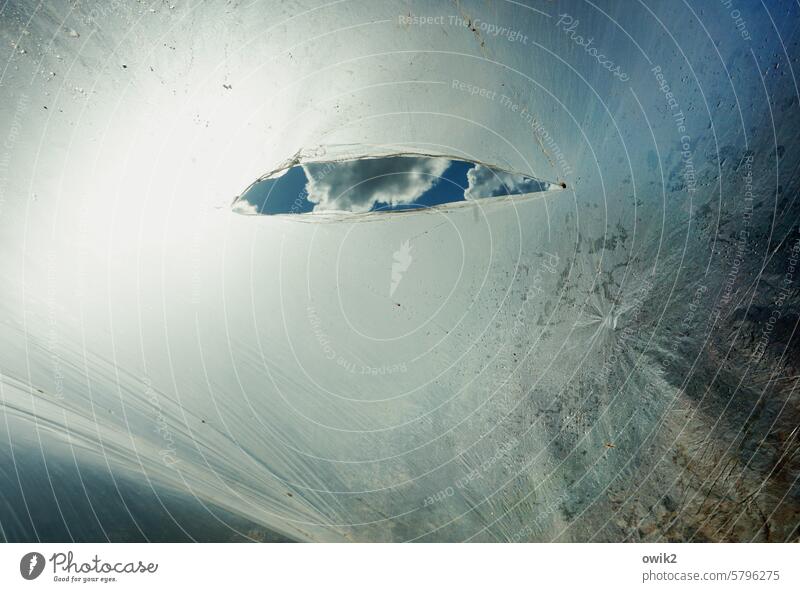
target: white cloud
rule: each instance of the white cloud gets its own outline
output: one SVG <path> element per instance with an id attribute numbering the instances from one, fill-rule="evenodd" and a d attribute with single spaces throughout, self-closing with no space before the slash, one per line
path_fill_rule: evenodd
<path id="1" fill-rule="evenodd" d="M 234 204 L 232 209 L 236 212 L 242 214 L 249 215 L 253 215 L 260 214 L 256 205 L 246 200 L 247 199 L 239 198 Z"/>
<path id="2" fill-rule="evenodd" d="M 477 165 L 467 172 L 468 186 L 463 197 L 468 200 L 505 195 L 510 195 L 535 192 L 547 189 L 548 184 L 523 175 L 510 173 L 489 168 L 482 165 Z"/>
<path id="3" fill-rule="evenodd" d="M 336 163 L 312 163 L 303 165 L 308 181 L 308 200 L 316 204 L 314 210 L 339 210 L 357 212 L 369 211 L 377 202 L 395 205 L 413 203 L 436 183 L 450 164 L 449 160 L 442 158 L 418 157 L 392 157 L 390 158 L 361 159 Z"/>

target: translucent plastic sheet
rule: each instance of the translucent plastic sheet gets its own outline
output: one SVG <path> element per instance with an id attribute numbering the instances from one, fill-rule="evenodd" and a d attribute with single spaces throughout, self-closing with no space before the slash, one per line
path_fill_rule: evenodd
<path id="1" fill-rule="evenodd" d="M 193 538 L 282 536 L 297 540 L 446 541 L 792 540 L 798 523 L 798 180 L 797 4 L 793 3 L 557 2 L 376 2 L 366 1 L 161 4 L 15 2 L 1 8 L 0 134 L 0 535 L 9 540 L 162 537 L 139 518 L 150 507 Z M 265 172 L 298 163 L 410 153 L 457 157 L 568 184 L 567 189 L 425 211 L 322 224 L 232 212 L 231 199 Z"/>

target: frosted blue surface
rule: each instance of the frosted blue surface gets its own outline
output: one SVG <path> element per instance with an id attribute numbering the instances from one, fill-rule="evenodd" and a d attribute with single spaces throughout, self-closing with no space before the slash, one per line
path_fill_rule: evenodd
<path id="1" fill-rule="evenodd" d="M 798 5 L 794 2 L 510 2 L 257 2 L 240 4 L 40 3 L 20 0 L 0 10 L 0 540 L 284 538 L 307 541 L 615 541 L 796 540 L 800 521 L 798 299 Z M 548 181 L 559 190 L 469 200 L 388 215 L 370 210 L 376 203 L 412 204 L 453 158 Z M 230 202 L 256 179 L 296 166 L 310 172 L 321 216 L 256 216 L 258 203 Z M 402 157 L 426 156 L 403 185 L 350 198 L 341 217 L 340 178 L 322 174 L 326 163 Z M 435 25 L 412 24 L 407 15 L 442 16 Z M 491 184 L 475 166 L 473 182 Z"/>

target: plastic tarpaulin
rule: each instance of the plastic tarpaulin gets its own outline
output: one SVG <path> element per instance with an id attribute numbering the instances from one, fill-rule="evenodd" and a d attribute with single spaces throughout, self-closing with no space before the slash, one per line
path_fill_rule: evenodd
<path id="1" fill-rule="evenodd" d="M 153 507 L 194 538 L 198 521 L 258 539 L 248 524 L 295 540 L 460 541 L 783 540 L 797 536 L 798 512 L 798 167 L 797 4 L 792 2 L 378 2 L 343 0 L 334 2 L 5 4 L 1 11 L 3 68 L 0 79 L 0 320 L 0 523 L 6 540 L 154 537 L 140 516 Z M 289 164 L 411 153 L 452 156 L 567 184 L 567 190 L 319 224 L 232 212 L 231 201 L 256 179 Z M 121 500 L 116 517 L 102 516 L 108 497 Z"/>

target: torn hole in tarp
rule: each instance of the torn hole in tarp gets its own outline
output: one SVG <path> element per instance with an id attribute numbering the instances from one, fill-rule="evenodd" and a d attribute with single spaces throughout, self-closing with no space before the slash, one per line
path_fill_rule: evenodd
<path id="1" fill-rule="evenodd" d="M 493 198 L 518 196 L 566 188 L 566 183 L 548 181 L 529 175 L 474 161 L 453 157 L 410 153 L 382 156 L 301 161 L 299 157 L 255 181 L 232 203 L 235 212 L 252 215 L 320 215 L 373 214 L 420 210 Z"/>

